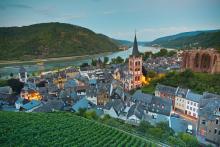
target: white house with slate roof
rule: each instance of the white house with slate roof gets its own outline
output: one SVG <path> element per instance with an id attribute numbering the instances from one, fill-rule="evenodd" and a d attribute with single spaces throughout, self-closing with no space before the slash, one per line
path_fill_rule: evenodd
<path id="1" fill-rule="evenodd" d="M 189 91 L 187 95 L 186 96 L 186 105 L 185 114 L 195 118 L 198 118 L 199 102 L 202 97 L 202 95 L 197 94 L 193 92 Z"/>
<path id="2" fill-rule="evenodd" d="M 186 107 L 186 95 L 188 94 L 189 90 L 189 89 L 178 88 L 175 98 L 175 106 L 174 104 L 175 110 L 179 111 L 183 113 L 185 113 Z"/>

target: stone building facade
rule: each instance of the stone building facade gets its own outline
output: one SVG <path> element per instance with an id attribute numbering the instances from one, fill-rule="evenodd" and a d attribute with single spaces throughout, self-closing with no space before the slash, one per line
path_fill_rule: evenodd
<path id="1" fill-rule="evenodd" d="M 125 83 L 125 90 L 129 91 L 133 89 L 135 89 L 139 87 L 142 87 L 142 83 L 141 79 L 143 74 L 142 73 L 142 65 L 143 63 L 141 54 L 139 53 L 137 41 L 136 37 L 136 33 L 135 36 L 133 47 L 132 53 L 129 57 L 128 67 L 128 71 L 129 75 L 125 78 L 127 78 Z"/>
<path id="2" fill-rule="evenodd" d="M 182 70 L 189 69 L 190 69 L 195 72 L 199 72 L 214 73 L 220 73 L 220 53 L 214 49 L 204 49 L 202 50 L 188 50 L 183 52 L 182 57 L 183 59 L 181 67 Z"/>

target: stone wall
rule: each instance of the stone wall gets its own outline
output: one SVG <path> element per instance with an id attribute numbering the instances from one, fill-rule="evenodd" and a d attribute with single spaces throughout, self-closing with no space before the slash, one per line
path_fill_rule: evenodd
<path id="1" fill-rule="evenodd" d="M 204 50 L 188 50 L 183 52 L 182 55 L 182 59 L 183 59 L 181 67 L 182 70 L 189 69 L 190 69 L 195 72 L 199 72 L 216 73 L 220 73 L 220 53 L 213 49 L 208 49 Z"/>

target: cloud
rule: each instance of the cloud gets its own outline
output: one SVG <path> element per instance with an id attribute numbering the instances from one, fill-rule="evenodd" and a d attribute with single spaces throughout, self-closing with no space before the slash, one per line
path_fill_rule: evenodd
<path id="1" fill-rule="evenodd" d="M 31 9 L 32 7 L 28 5 L 24 4 L 8 4 L 2 5 L 1 3 L 0 8 L 0 9 L 4 10 L 8 8 L 16 8 L 27 9 Z"/>

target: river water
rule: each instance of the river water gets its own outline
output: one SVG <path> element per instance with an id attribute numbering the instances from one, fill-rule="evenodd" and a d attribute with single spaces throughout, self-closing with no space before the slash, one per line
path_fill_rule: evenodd
<path id="1" fill-rule="evenodd" d="M 77 66 L 82 64 L 83 63 L 91 63 L 91 59 L 99 58 L 103 59 L 105 56 L 109 57 L 109 61 L 111 61 L 112 58 L 116 58 L 118 56 L 122 57 L 124 59 L 128 58 L 131 54 L 132 52 L 132 48 L 127 49 L 129 50 L 115 52 L 113 53 L 105 53 L 94 55 L 82 57 L 75 58 L 71 59 L 67 59 L 56 61 L 45 61 L 44 64 L 40 65 L 36 63 L 25 63 L 19 64 L 7 65 L 3 67 L 0 68 L 0 78 L 5 78 L 11 74 L 9 73 L 12 73 L 17 76 L 20 66 L 22 66 L 26 69 L 29 74 L 35 72 L 45 71 L 52 70 L 58 68 L 66 67 L 71 66 Z M 161 48 L 138 46 L 140 52 L 145 52 L 150 51 L 154 53 L 158 52 L 160 49 Z M 169 49 L 167 50 L 171 50 L 173 49 Z"/>

